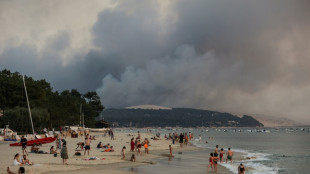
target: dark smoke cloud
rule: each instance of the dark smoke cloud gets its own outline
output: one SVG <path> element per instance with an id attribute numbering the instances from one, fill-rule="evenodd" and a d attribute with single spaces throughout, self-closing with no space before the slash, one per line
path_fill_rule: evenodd
<path id="1" fill-rule="evenodd" d="M 191 107 L 253 114 L 267 114 L 275 115 L 280 113 L 288 117 L 295 116 L 295 120 L 310 122 L 307 116 L 310 94 L 310 80 L 306 75 L 310 73 L 310 20 L 310 2 L 301 0 L 295 1 L 253 1 L 249 0 L 219 1 L 212 1 L 198 0 L 192 1 L 169 1 L 118 1 L 116 7 L 99 12 L 97 21 L 92 28 L 92 41 L 94 48 L 85 53 L 70 53 L 71 60 L 65 65 L 60 57 L 73 42 L 70 33 L 66 31 L 61 31 L 55 36 L 46 41 L 46 48 L 40 53 L 31 45 L 23 44 L 6 49 L 0 57 L 1 63 L 1 68 L 7 68 L 31 75 L 37 78 L 47 78 L 56 89 L 76 88 L 82 91 L 97 90 L 107 107 L 121 107 L 142 104 L 154 104 L 173 107 Z"/>

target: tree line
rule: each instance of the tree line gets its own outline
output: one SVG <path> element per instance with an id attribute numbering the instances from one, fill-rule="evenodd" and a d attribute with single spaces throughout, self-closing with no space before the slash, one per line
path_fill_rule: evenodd
<path id="1" fill-rule="evenodd" d="M 50 84 L 45 79 L 41 80 L 34 80 L 33 78 L 25 76 L 25 80 L 32 116 L 35 132 L 41 132 L 45 128 L 55 128 L 57 131 L 61 126 L 70 125 L 80 125 L 80 108 L 82 108 L 82 112 L 84 116 L 85 126 L 90 127 L 94 127 L 96 122 L 95 118 L 98 117 L 104 108 L 97 93 L 92 91 L 82 94 L 76 89 L 61 91 L 63 92 L 54 91 Z M 2 128 L 9 123 L 10 128 L 21 133 L 31 133 L 31 126 L 27 103 L 25 92 L 23 84 L 22 75 L 18 72 L 13 73 L 5 69 L 0 72 L 0 125 Z"/>

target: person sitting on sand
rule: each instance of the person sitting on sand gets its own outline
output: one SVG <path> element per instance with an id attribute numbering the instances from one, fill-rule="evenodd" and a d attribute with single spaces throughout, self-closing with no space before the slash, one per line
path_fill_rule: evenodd
<path id="1" fill-rule="evenodd" d="M 122 158 L 120 159 L 125 160 L 125 151 L 126 147 L 124 145 L 121 152 L 121 154 Z"/>
<path id="2" fill-rule="evenodd" d="M 58 154 L 58 152 L 54 150 L 54 146 L 51 146 L 50 150 L 50 154 Z"/>
<path id="3" fill-rule="evenodd" d="M 21 159 L 21 163 L 27 165 L 32 165 L 34 164 L 30 162 L 29 159 L 27 159 L 26 155 L 23 155 L 23 158 Z"/>
<path id="4" fill-rule="evenodd" d="M 102 147 L 102 142 L 99 142 L 97 146 L 97 148 L 102 148 L 103 146 Z"/>
<path id="5" fill-rule="evenodd" d="M 104 152 L 114 152 L 113 146 L 112 146 L 109 148 L 104 150 Z"/>
<path id="6" fill-rule="evenodd" d="M 136 158 L 134 154 L 132 154 L 130 161 L 135 162 L 136 160 Z"/>
<path id="7" fill-rule="evenodd" d="M 214 170 L 213 167 L 213 153 L 210 153 L 209 161 L 208 170 L 208 172 L 211 166 L 212 172 Z"/>
<path id="8" fill-rule="evenodd" d="M 25 168 L 24 167 L 20 167 L 18 170 L 17 174 L 23 174 L 25 173 Z M 15 174 L 17 173 L 12 172 L 9 168 L 8 166 L 7 171 L 7 173 L 10 174 Z"/>
<path id="9" fill-rule="evenodd" d="M 104 145 L 103 148 L 110 148 L 110 144 L 106 144 L 108 145 Z"/>
<path id="10" fill-rule="evenodd" d="M 39 149 L 38 146 L 37 148 L 35 144 L 33 144 L 31 148 L 31 152 L 34 153 L 38 153 Z"/>
<path id="11" fill-rule="evenodd" d="M 226 162 L 226 164 L 229 159 L 232 164 L 232 162 L 233 152 L 230 147 L 229 149 L 228 147 L 227 155 Z"/>
<path id="12" fill-rule="evenodd" d="M 18 161 L 20 161 L 19 158 L 20 157 L 18 153 L 14 156 L 14 158 L 13 165 L 16 166 L 22 166 L 23 164 Z"/>
<path id="13" fill-rule="evenodd" d="M 91 140 L 96 140 L 95 136 L 93 136 Z"/>

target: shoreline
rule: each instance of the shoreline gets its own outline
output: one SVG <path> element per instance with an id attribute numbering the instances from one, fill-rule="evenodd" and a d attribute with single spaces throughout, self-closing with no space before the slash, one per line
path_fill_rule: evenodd
<path id="1" fill-rule="evenodd" d="M 84 137 L 74 138 L 66 138 L 68 145 L 69 157 L 67 166 L 62 164 L 62 160 L 59 156 L 54 158 L 52 154 L 36 154 L 30 153 L 28 157 L 34 164 L 33 166 L 25 166 L 26 173 L 54 174 L 63 173 L 86 173 L 91 171 L 94 173 L 98 173 L 101 171 L 107 171 L 110 173 L 138 173 L 136 170 L 143 166 L 151 165 L 150 167 L 163 164 L 163 161 L 168 161 L 169 149 L 169 145 L 172 144 L 171 141 L 163 139 L 159 140 L 152 140 L 150 138 L 155 136 L 153 133 L 141 133 L 141 138 L 149 138 L 151 140 L 150 149 L 150 154 L 146 154 L 142 151 L 142 156 L 136 155 L 136 162 L 131 162 L 130 159 L 132 152 L 128 152 L 130 148 L 127 148 L 126 157 L 125 161 L 121 160 L 121 154 L 120 156 L 121 149 L 124 145 L 130 147 L 129 143 L 131 138 L 136 136 L 138 133 L 131 133 L 130 137 L 128 133 L 122 132 L 116 132 L 115 135 L 116 139 L 111 141 L 109 137 L 104 137 L 102 133 L 91 133 L 91 136 L 96 136 L 97 140 L 93 141 L 91 146 L 92 146 L 91 152 L 89 156 L 83 156 L 83 151 L 81 156 L 73 156 L 76 147 L 76 143 L 84 141 Z M 197 154 L 202 155 L 202 163 L 200 167 L 204 167 L 207 170 L 209 155 L 212 150 L 195 146 L 190 142 L 188 146 L 180 147 L 179 143 L 172 145 L 173 149 L 173 153 L 176 157 L 176 161 L 182 159 L 185 163 L 188 155 L 189 156 Z M 13 172 L 17 171 L 19 167 L 12 165 L 13 161 L 13 156 L 17 153 L 21 154 L 21 147 L 9 147 L 9 143 L 0 143 L 0 153 L 1 157 L 0 162 L 1 162 L 0 167 L 6 170 L 0 171 L 0 174 L 5 173 L 8 165 Z M 104 144 L 109 143 L 114 146 L 115 152 L 102 152 L 102 150 L 95 147 L 100 140 Z M 219 164 L 218 164 L 219 173 L 231 174 L 232 173 L 225 167 Z M 40 150 L 48 151 L 50 146 L 55 146 L 55 142 L 40 146 Z M 86 158 L 95 156 L 103 160 L 83 160 Z M 239 157 L 235 156 L 235 160 L 242 160 L 242 154 L 238 152 L 236 153 Z M 187 155 L 178 155 L 182 153 Z M 140 150 L 143 151 L 144 147 Z M 213 173 L 212 171 L 207 173 Z M 28 151 L 30 151 L 28 146 Z"/>

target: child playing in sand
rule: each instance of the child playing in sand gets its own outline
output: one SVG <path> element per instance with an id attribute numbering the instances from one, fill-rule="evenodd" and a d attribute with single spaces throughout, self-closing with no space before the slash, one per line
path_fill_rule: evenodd
<path id="1" fill-rule="evenodd" d="M 210 168 L 210 166 L 213 172 L 213 153 L 211 153 L 209 159 L 208 172 Z"/>
<path id="2" fill-rule="evenodd" d="M 136 160 L 136 158 L 134 154 L 132 154 L 130 161 L 135 162 Z"/>
<path id="3" fill-rule="evenodd" d="M 126 147 L 124 145 L 121 152 L 121 154 L 122 158 L 120 159 L 125 160 L 125 151 Z"/>

